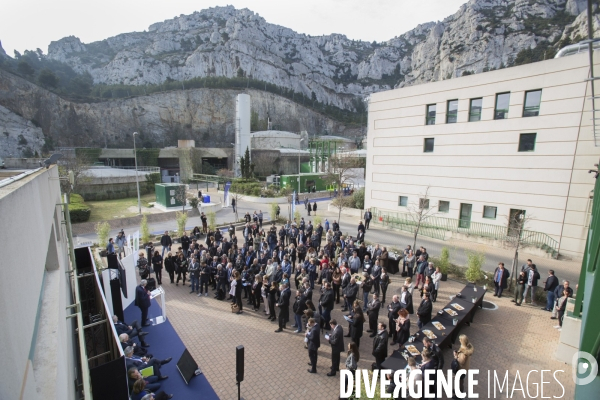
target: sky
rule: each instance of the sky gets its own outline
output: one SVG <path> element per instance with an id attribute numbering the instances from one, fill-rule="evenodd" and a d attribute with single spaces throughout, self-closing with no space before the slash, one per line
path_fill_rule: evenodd
<path id="1" fill-rule="evenodd" d="M 457 11 L 466 0 L 301 0 L 293 2 L 289 0 L 161 0 L 106 0 L 100 1 L 50 0 L 4 0 L 0 14 L 0 40 L 7 54 L 12 56 L 15 49 L 19 51 L 41 49 L 46 53 L 50 42 L 72 35 L 78 37 L 85 43 L 101 40 L 122 33 L 145 30 L 153 23 L 216 6 L 232 5 L 239 9 L 247 8 L 261 15 L 267 22 L 287 27 L 299 32 L 315 36 L 324 34 L 341 33 L 352 39 L 371 41 L 384 41 L 399 35 L 413 28 L 420 23 L 441 20 Z"/>

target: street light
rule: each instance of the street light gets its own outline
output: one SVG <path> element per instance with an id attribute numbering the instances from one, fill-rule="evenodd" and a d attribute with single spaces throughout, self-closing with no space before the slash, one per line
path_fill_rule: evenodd
<path id="1" fill-rule="evenodd" d="M 298 154 L 298 189 L 297 196 L 299 196 L 300 190 L 300 182 L 301 164 L 301 159 L 300 161 L 301 153 L 301 144 L 304 140 L 304 138 L 301 138 L 300 141 L 299 149 Z M 295 199 L 294 200 L 295 202 Z"/>
<path id="2" fill-rule="evenodd" d="M 137 192 L 138 202 L 138 212 L 141 216 L 141 202 L 140 197 L 139 180 L 137 164 L 137 158 L 136 145 L 135 138 L 137 134 L 138 136 L 138 132 L 133 132 L 134 154 L 135 165 L 136 179 Z"/>

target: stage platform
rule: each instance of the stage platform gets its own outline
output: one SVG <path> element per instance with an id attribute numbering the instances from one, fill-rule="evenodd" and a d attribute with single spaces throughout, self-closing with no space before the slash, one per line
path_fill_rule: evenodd
<path id="1" fill-rule="evenodd" d="M 170 323 L 168 319 L 162 324 L 142 328 L 149 333 L 145 338 L 149 345 L 148 352 L 158 359 L 165 359 L 170 357 L 174 358 L 171 362 L 161 367 L 161 371 L 163 375 L 167 375 L 170 377 L 162 382 L 161 390 L 174 394 L 174 399 L 189 400 L 218 400 L 219 398 L 206 378 L 203 374 L 193 377 L 187 386 L 177 368 L 177 362 L 185 349 L 185 346 Z M 141 317 L 141 313 L 139 308 L 131 304 L 124 312 L 125 322 L 130 322 L 136 320 L 140 321 Z M 153 318 L 162 315 L 160 307 L 154 299 L 148 313 L 148 318 Z M 207 352 L 211 348 L 207 345 Z M 198 365 L 202 369 L 202 365 Z"/>

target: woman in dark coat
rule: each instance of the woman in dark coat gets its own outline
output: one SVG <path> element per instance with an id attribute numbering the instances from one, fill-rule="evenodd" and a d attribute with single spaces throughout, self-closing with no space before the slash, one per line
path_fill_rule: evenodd
<path id="1" fill-rule="evenodd" d="M 179 257 L 176 259 L 177 273 L 177 278 L 176 285 L 177 287 L 181 278 L 183 279 L 183 286 L 185 286 L 187 270 L 187 261 L 184 257 L 183 253 L 179 253 Z"/>
<path id="2" fill-rule="evenodd" d="M 365 319 L 363 312 L 359 304 L 354 306 L 354 312 L 353 321 L 351 325 L 350 334 L 352 341 L 357 344 L 358 349 L 360 346 L 360 339 L 363 334 L 363 327 Z"/>
<path id="3" fill-rule="evenodd" d="M 382 291 L 382 296 L 381 305 L 385 304 L 386 300 L 386 294 L 388 286 L 390 282 L 390 277 L 385 268 L 382 268 L 382 274 L 380 280 L 380 287 Z"/>
<path id="4" fill-rule="evenodd" d="M 317 208 L 317 204 L 318 203 L 314 202 L 312 208 L 312 210 L 315 214 L 316 215 Z"/>
<path id="5" fill-rule="evenodd" d="M 404 343 L 407 342 L 410 335 L 410 323 L 409 314 L 406 309 L 400 309 L 398 313 L 398 317 L 396 325 L 397 336 L 395 341 L 402 347 Z"/>
<path id="6" fill-rule="evenodd" d="M 173 257 L 171 252 L 168 252 L 168 254 L 164 261 L 164 265 L 166 270 L 169 275 L 171 284 L 174 283 L 175 273 L 175 269 L 176 269 L 174 257 Z"/>
<path id="7" fill-rule="evenodd" d="M 162 275 L 163 263 L 163 259 L 159 252 L 160 251 L 155 251 L 151 261 L 152 261 L 153 267 L 155 274 L 157 282 L 157 284 L 161 285 L 162 283 Z"/>
<path id="8" fill-rule="evenodd" d="M 273 321 L 277 320 L 276 313 L 276 306 L 275 308 L 277 292 L 278 293 L 279 292 L 278 283 L 273 281 L 271 286 L 268 290 L 268 303 L 270 312 L 269 317 L 269 319 Z"/>

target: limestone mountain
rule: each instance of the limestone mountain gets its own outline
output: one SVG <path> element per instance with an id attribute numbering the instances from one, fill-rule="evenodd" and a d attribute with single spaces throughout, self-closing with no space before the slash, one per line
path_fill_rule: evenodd
<path id="1" fill-rule="evenodd" d="M 270 83 L 326 104 L 352 110 L 356 108 L 355 97 L 390 88 L 450 78 L 553 57 L 559 47 L 581 38 L 586 19 L 576 17 L 586 13 L 586 0 L 470 0 L 455 13 L 442 21 L 426 23 L 387 41 L 380 43 L 351 40 L 344 35 L 308 36 L 284 27 L 269 23 L 257 14 L 247 9 L 238 10 L 232 6 L 212 8 L 153 24 L 144 32 L 125 33 L 102 41 L 86 44 L 72 36 L 49 44 L 48 58 L 66 63 L 78 72 L 90 74 L 95 84 L 118 85 L 149 85 L 207 77 L 247 77 Z M 597 14 L 595 28 L 600 25 Z"/>

